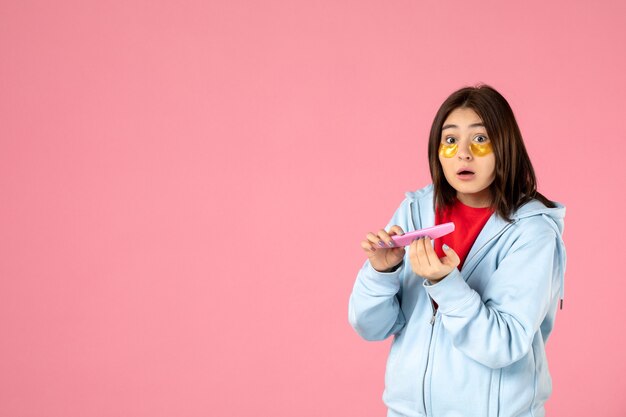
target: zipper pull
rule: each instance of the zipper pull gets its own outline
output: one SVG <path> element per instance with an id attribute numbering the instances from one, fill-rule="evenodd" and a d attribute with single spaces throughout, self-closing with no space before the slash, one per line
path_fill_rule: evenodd
<path id="1" fill-rule="evenodd" d="M 430 320 L 430 324 L 433 325 L 435 321 L 437 310 L 437 308 L 435 308 L 435 304 L 433 299 L 429 296 L 430 301 L 432 310 L 432 316 Z"/>

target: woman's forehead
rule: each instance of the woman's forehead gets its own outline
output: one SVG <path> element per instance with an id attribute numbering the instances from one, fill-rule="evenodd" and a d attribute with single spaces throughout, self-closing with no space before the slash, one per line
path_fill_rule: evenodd
<path id="1" fill-rule="evenodd" d="M 481 118 L 473 109 L 469 108 L 457 108 L 450 112 L 444 121 L 442 126 L 442 130 L 447 129 L 472 128 L 478 128 L 485 127 Z"/>

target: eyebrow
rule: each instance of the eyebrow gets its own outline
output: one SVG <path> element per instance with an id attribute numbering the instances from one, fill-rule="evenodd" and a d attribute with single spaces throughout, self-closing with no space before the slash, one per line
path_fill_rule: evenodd
<path id="1" fill-rule="evenodd" d="M 458 128 L 458 126 L 453 124 L 447 124 L 442 127 L 442 131 L 443 130 L 450 128 Z M 484 127 L 484 124 L 482 123 L 475 123 L 468 126 L 471 128 L 476 127 Z"/>

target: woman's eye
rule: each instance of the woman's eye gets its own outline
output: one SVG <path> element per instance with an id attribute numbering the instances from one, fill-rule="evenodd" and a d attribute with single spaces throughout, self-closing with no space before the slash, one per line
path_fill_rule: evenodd
<path id="1" fill-rule="evenodd" d="M 477 142 L 482 143 L 486 142 L 489 139 L 486 136 L 480 135 L 475 138 L 475 139 Z"/>
<path id="2" fill-rule="evenodd" d="M 444 140 L 444 141 L 446 144 L 450 144 L 450 145 L 455 143 L 455 138 L 451 137 L 446 137 Z"/>

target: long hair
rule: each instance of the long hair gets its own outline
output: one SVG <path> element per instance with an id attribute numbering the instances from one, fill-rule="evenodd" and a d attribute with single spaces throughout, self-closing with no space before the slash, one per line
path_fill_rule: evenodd
<path id="1" fill-rule="evenodd" d="M 553 208 L 557 206 L 537 191 L 536 176 L 524 144 L 521 133 L 510 105 L 502 95 L 489 85 L 480 85 L 475 87 L 465 87 L 451 94 L 443 103 L 436 114 L 430 131 L 428 153 L 431 177 L 434 185 L 434 210 L 444 210 L 454 204 L 456 191 L 446 180 L 439 159 L 438 152 L 441 141 L 442 125 L 450 113 L 457 108 L 471 108 L 481 118 L 491 142 L 495 156 L 495 178 L 490 187 L 492 197 L 491 208 L 506 221 L 513 221 L 510 217 L 520 206 L 533 199 L 538 199 L 547 207 Z"/>

